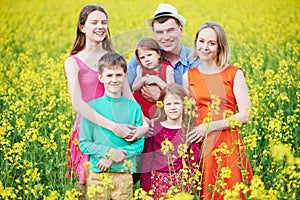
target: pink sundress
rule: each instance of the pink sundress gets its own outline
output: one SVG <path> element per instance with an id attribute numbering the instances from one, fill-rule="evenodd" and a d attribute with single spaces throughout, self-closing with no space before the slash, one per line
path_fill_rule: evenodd
<path id="1" fill-rule="evenodd" d="M 73 128 L 68 144 L 67 155 L 66 155 L 68 167 L 68 171 L 66 175 L 67 178 L 73 178 L 77 176 L 80 184 L 85 184 L 87 176 L 88 169 L 83 164 L 89 160 L 89 155 L 83 154 L 80 150 L 78 145 L 79 141 L 81 115 L 77 113 L 77 116 Z M 94 70 L 89 67 L 77 57 L 74 55 L 70 56 L 75 59 L 79 67 L 79 72 L 78 77 L 81 89 L 83 101 L 87 102 L 99 97 L 103 96 L 104 92 L 104 87 L 102 83 L 98 79 L 98 72 Z"/>

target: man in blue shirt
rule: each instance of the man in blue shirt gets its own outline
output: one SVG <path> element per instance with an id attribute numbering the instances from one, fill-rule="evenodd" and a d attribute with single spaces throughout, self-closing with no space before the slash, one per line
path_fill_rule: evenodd
<path id="1" fill-rule="evenodd" d="M 197 66 L 200 62 L 196 63 L 192 59 L 188 57 L 191 52 L 191 50 L 187 48 L 181 43 L 180 39 L 183 34 L 183 29 L 186 22 L 185 18 L 181 15 L 177 13 L 177 9 L 173 6 L 169 4 L 159 4 L 152 18 L 146 20 L 147 27 L 151 28 L 153 32 L 154 37 L 159 44 L 162 49 L 164 53 L 164 59 L 168 61 L 171 66 L 173 67 L 174 73 L 175 82 L 182 86 L 182 75 L 191 67 Z M 142 94 L 144 98 L 152 102 L 156 102 L 161 92 L 158 86 L 148 85 L 142 86 Z M 128 82 L 131 87 L 136 76 L 136 69 L 138 65 L 137 61 L 135 56 L 130 59 L 128 63 Z"/>
<path id="2" fill-rule="evenodd" d="M 176 83 L 182 86 L 182 75 L 190 68 L 199 65 L 200 61 L 196 63 L 189 56 L 191 50 L 187 48 L 181 43 L 180 39 L 183 34 L 183 30 L 186 23 L 186 19 L 182 15 L 178 14 L 177 10 L 173 5 L 163 3 L 159 4 L 152 18 L 149 18 L 146 22 L 147 27 L 152 29 L 154 37 L 161 47 L 164 54 L 164 59 L 168 61 L 173 68 L 174 72 L 174 78 Z M 141 89 L 142 96 L 147 100 L 151 102 L 156 102 L 161 94 L 161 89 L 156 85 L 150 84 L 152 85 L 144 85 Z M 135 56 L 133 56 L 128 63 L 128 81 L 132 90 L 132 85 L 136 77 L 136 69 L 138 65 L 137 61 Z M 133 177 L 134 177 L 134 184 L 139 180 L 139 173 L 135 173 Z M 137 171 L 139 172 L 139 164 L 141 159 L 138 159 L 138 167 Z"/>

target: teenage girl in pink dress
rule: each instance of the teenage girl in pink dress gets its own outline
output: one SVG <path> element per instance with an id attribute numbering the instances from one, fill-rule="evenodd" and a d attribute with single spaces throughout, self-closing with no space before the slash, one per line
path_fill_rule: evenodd
<path id="1" fill-rule="evenodd" d="M 99 82 L 97 69 L 96 65 L 99 59 L 106 53 L 113 50 L 108 25 L 108 16 L 105 10 L 101 7 L 93 5 L 87 5 L 81 10 L 78 21 L 77 28 L 77 34 L 72 48 L 70 57 L 67 58 L 64 65 L 65 67 L 65 72 L 68 84 L 69 93 L 74 111 L 78 113 L 76 119 L 73 130 L 68 143 L 67 158 L 69 170 L 68 168 L 67 177 L 71 178 L 78 175 L 79 181 L 79 187 L 82 191 L 81 199 L 85 199 L 85 187 L 88 170 L 83 164 L 87 161 L 90 161 L 88 156 L 81 153 L 78 146 L 79 134 L 79 128 L 81 117 L 84 117 L 92 122 L 113 132 L 118 136 L 129 140 L 133 140 L 147 132 L 148 128 L 147 122 L 144 122 L 142 127 L 134 127 L 124 124 L 118 124 L 104 117 L 98 113 L 86 103 L 105 94 L 103 84 Z M 123 88 L 124 95 L 128 98 L 133 98 L 128 84 L 127 82 Z"/>

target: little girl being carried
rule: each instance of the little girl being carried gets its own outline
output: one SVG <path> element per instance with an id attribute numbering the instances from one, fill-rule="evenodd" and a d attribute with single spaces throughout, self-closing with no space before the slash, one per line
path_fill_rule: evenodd
<path id="1" fill-rule="evenodd" d="M 147 100 L 143 97 L 141 92 L 141 88 L 146 85 L 155 85 L 159 86 L 161 90 L 169 83 L 174 83 L 174 72 L 172 68 L 167 61 L 164 61 L 163 53 L 155 39 L 151 38 L 144 38 L 137 45 L 135 53 L 137 61 L 139 65 L 136 70 L 137 75 L 135 80 L 132 86 L 132 89 L 134 93 L 133 95 L 137 102 L 141 105 L 144 116 L 151 119 L 155 113 L 156 108 L 155 103 L 157 102 L 151 102 Z"/>

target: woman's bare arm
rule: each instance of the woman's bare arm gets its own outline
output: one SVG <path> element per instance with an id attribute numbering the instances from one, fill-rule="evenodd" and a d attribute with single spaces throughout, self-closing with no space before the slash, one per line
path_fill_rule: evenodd
<path id="1" fill-rule="evenodd" d="M 69 57 L 65 62 L 65 69 L 68 85 L 69 92 L 73 108 L 75 112 L 77 112 L 90 121 L 113 132 L 118 136 L 124 138 L 130 137 L 133 133 L 132 134 L 132 129 L 127 125 L 119 124 L 115 123 L 108 119 L 104 117 L 97 112 L 84 101 L 82 97 L 82 94 L 78 78 L 79 68 L 76 62 L 73 58 Z"/>
<path id="2" fill-rule="evenodd" d="M 239 111 L 234 115 L 225 119 L 211 122 L 208 124 L 201 124 L 198 126 L 188 134 L 189 141 L 193 142 L 205 137 L 206 134 L 208 134 L 213 131 L 218 130 L 226 129 L 230 128 L 230 123 L 234 118 L 239 120 L 243 124 L 248 122 L 248 121 L 252 119 L 251 112 L 251 103 L 248 92 L 248 88 L 246 82 L 243 72 L 240 70 L 238 70 L 235 76 L 234 81 L 233 91 L 237 102 L 238 108 Z"/>

